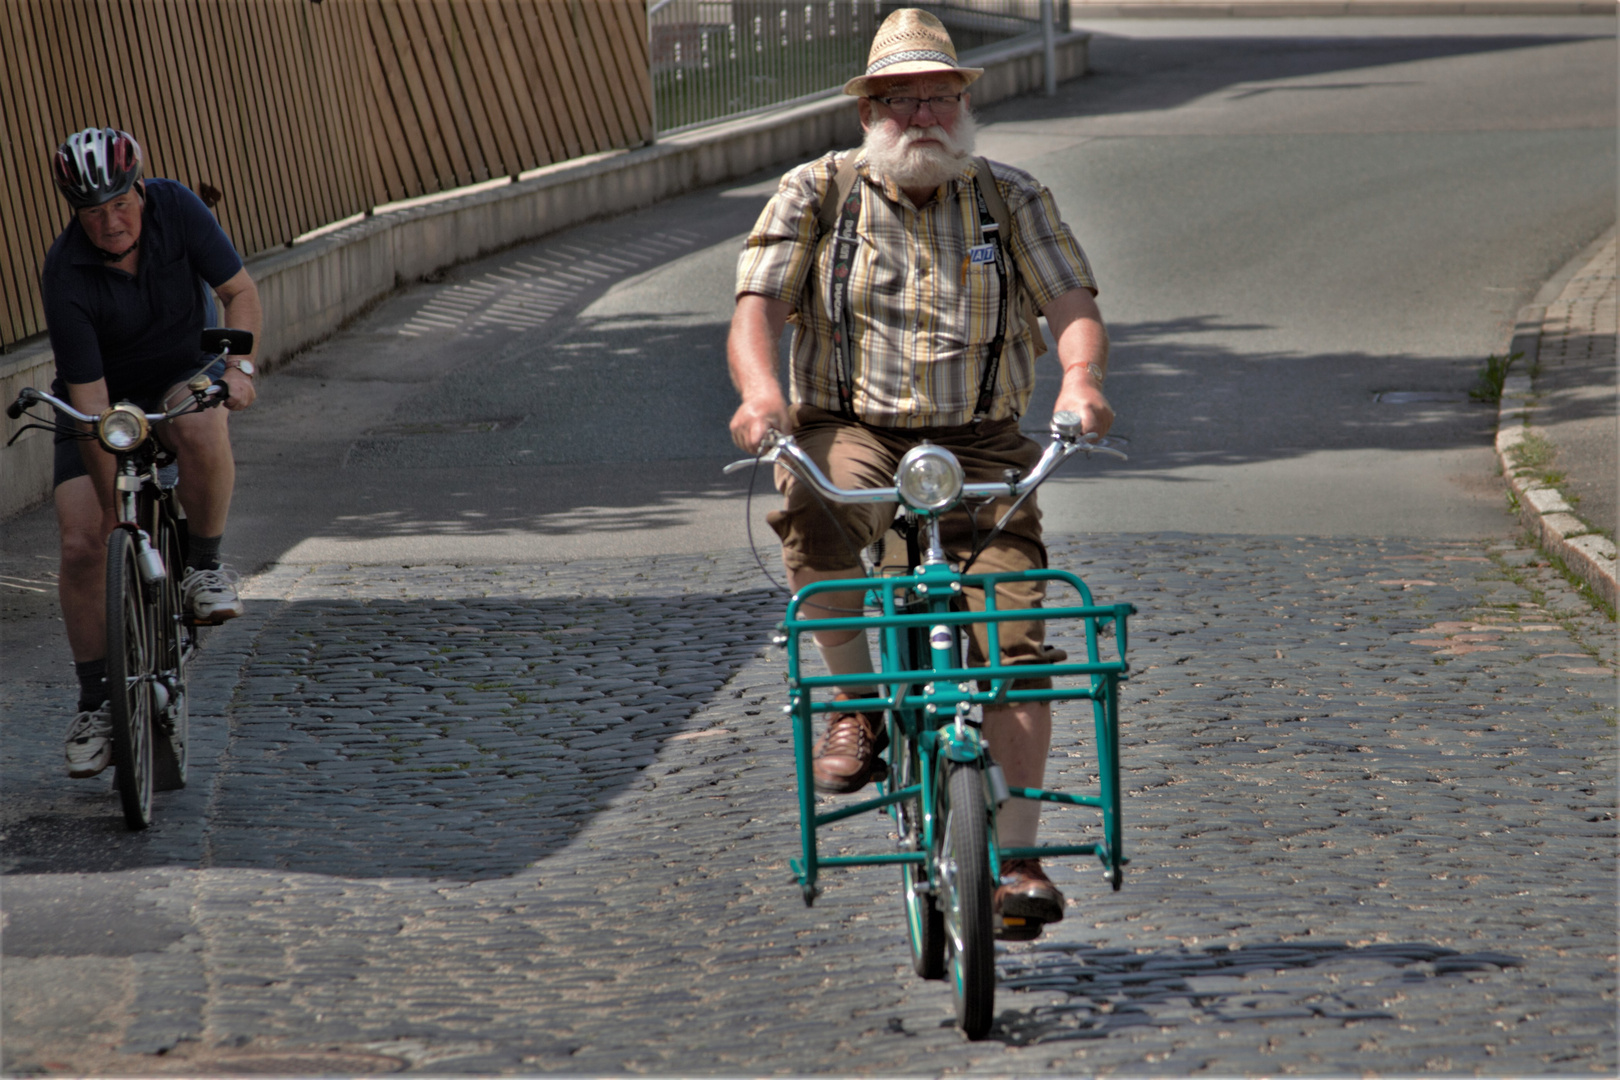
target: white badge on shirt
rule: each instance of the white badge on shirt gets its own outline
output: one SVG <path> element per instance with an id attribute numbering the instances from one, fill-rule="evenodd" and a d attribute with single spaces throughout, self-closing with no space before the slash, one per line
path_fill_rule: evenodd
<path id="1" fill-rule="evenodd" d="M 995 245 L 986 243 L 969 247 L 969 254 L 970 264 L 977 265 L 995 262 Z"/>

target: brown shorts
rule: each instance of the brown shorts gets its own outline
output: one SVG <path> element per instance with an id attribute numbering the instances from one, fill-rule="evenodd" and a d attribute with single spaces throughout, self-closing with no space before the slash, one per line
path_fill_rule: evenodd
<path id="1" fill-rule="evenodd" d="M 947 428 L 880 428 L 848 420 L 802 403 L 791 408 L 794 439 L 837 487 L 892 487 L 898 463 L 907 450 L 925 440 L 949 449 L 961 462 L 968 483 L 1004 480 L 1007 468 L 1027 472 L 1039 459 L 1042 447 L 1019 432 L 1016 418 Z M 859 573 L 861 551 L 886 533 L 898 508 L 893 504 L 840 504 L 822 501 L 818 495 L 779 466 L 775 480 L 787 505 L 766 519 L 782 540 L 784 562 L 788 568 Z M 1047 567 L 1036 496 L 1031 496 L 990 546 L 976 560 L 969 572 L 1019 571 Z M 993 527 L 1013 500 L 1003 497 L 983 506 L 955 508 L 941 519 L 941 540 L 950 556 L 960 562 Z M 1047 662 L 1042 621 L 1000 623 L 1001 658 L 1006 665 Z M 1010 582 L 997 587 L 997 607 L 1003 609 L 1040 607 L 1045 595 L 1045 582 Z M 974 624 L 968 664 L 983 667 L 987 648 L 985 624 Z M 965 591 L 970 610 L 984 610 L 982 589 Z M 1016 681 L 1017 689 L 1050 689 L 1050 679 Z"/>

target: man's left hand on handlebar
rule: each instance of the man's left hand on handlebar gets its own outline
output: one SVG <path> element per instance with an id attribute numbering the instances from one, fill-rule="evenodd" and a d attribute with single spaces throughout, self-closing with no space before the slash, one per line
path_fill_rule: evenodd
<path id="1" fill-rule="evenodd" d="M 1106 436 L 1116 416 L 1101 388 L 1095 384 L 1088 367 L 1080 364 L 1066 369 L 1053 413 L 1072 411 L 1081 417 L 1081 431 L 1087 435 Z"/>
<path id="2" fill-rule="evenodd" d="M 242 410 L 252 405 L 256 397 L 256 389 L 253 378 L 234 368 L 230 368 L 223 373 L 222 380 L 230 392 L 224 403 L 225 408 L 233 412 Z"/>

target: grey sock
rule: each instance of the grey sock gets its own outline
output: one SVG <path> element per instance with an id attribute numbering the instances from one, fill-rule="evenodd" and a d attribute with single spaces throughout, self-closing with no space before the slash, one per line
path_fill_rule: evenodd
<path id="1" fill-rule="evenodd" d="M 84 662 L 75 662 L 74 666 L 80 687 L 79 706 L 80 711 L 91 711 L 97 708 L 108 699 L 105 686 L 106 660 L 103 658 Z"/>
<path id="2" fill-rule="evenodd" d="M 219 565 L 219 558 L 222 536 L 206 537 L 191 535 L 189 540 L 186 562 L 187 569 L 217 569 Z"/>

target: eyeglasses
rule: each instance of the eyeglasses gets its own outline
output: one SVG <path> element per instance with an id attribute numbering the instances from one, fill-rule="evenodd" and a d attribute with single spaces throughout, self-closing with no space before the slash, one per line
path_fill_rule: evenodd
<path id="1" fill-rule="evenodd" d="M 899 117 L 906 118 L 915 114 L 924 104 L 928 105 L 932 113 L 937 116 L 949 116 L 954 114 L 960 105 L 963 93 L 924 98 L 911 96 L 880 97 L 875 95 L 871 100 L 879 102 Z"/>

